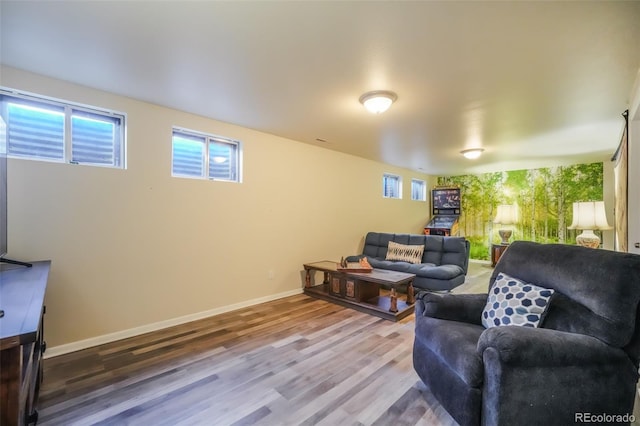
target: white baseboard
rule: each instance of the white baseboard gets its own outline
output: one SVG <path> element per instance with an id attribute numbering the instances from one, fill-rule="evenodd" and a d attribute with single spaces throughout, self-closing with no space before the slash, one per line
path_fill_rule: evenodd
<path id="1" fill-rule="evenodd" d="M 70 343 L 52 347 L 46 349 L 44 356 L 45 359 L 89 348 L 95 346 L 108 343 L 154 331 L 217 315 L 239 309 L 303 293 L 303 288 L 293 290 L 259 298 L 249 300 L 230 305 L 166 320 L 129 329 L 94 337 Z"/>

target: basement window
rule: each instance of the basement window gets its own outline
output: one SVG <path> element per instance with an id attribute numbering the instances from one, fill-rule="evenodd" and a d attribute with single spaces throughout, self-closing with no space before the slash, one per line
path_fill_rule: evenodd
<path id="1" fill-rule="evenodd" d="M 388 198 L 401 199 L 402 185 L 402 181 L 400 176 L 385 173 L 383 176 L 383 197 Z"/>
<path id="2" fill-rule="evenodd" d="M 411 184 L 411 199 L 415 201 L 426 201 L 426 183 L 424 180 L 416 179 L 412 179 Z"/>
<path id="3" fill-rule="evenodd" d="M 125 168 L 125 115 L 114 111 L 76 104 L 64 101 L 2 88 L 0 92 L 0 112 L 7 125 L 7 155 L 10 157 L 118 168 Z"/>
<path id="4" fill-rule="evenodd" d="M 179 177 L 240 182 L 240 142 L 222 137 L 174 127 L 172 139 L 172 176 Z"/>

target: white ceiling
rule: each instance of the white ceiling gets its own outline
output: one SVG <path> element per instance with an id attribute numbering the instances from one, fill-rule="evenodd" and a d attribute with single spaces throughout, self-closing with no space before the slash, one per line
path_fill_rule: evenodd
<path id="1" fill-rule="evenodd" d="M 170 107 L 429 174 L 458 174 L 598 161 L 611 157 L 618 143 L 631 90 L 640 66 L 640 1 L 485 2 L 481 1 L 406 2 L 326 1 L 199 2 L 159 1 L 100 2 L 1 1 L 1 62 L 6 65 Z M 385 89 L 398 93 L 398 101 L 383 115 L 370 115 L 357 100 L 363 92 Z M 470 147 L 483 147 L 486 153 L 478 160 L 466 160 L 458 152 Z"/>

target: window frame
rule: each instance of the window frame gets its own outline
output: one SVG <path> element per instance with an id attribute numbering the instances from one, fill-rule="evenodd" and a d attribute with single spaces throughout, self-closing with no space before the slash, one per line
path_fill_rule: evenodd
<path id="1" fill-rule="evenodd" d="M 35 154 L 12 154 L 7 145 L 7 157 L 11 158 L 38 161 L 120 169 L 127 169 L 127 142 L 126 133 L 127 114 L 119 111 L 83 104 L 0 86 L 0 111 L 9 129 L 8 105 L 14 99 L 14 104 L 43 110 L 52 113 L 57 111 L 63 115 L 62 144 L 62 158 L 47 157 Z M 102 162 L 82 161 L 74 160 L 73 155 L 74 138 L 73 133 L 73 118 L 87 119 L 88 116 L 95 117 L 103 117 L 105 122 L 111 122 L 114 126 L 114 132 L 112 142 L 112 147 L 114 154 L 112 164 L 107 164 Z"/>
<path id="2" fill-rule="evenodd" d="M 176 126 L 172 126 L 171 141 L 171 176 L 178 178 L 195 179 L 221 182 L 242 183 L 242 145 L 241 141 L 227 137 L 222 136 Z M 175 174 L 174 169 L 175 154 L 174 147 L 174 138 L 177 134 L 188 139 L 203 139 L 203 148 L 202 152 L 203 158 L 202 174 L 198 176 L 186 174 Z M 217 177 L 210 177 L 210 159 L 211 155 L 210 150 L 211 143 L 218 143 L 235 146 L 235 156 L 234 161 L 235 165 L 235 178 L 226 179 Z"/>
<path id="3" fill-rule="evenodd" d="M 426 196 L 426 181 L 421 179 L 413 178 L 411 180 L 411 200 L 414 201 L 418 201 L 425 202 L 427 201 Z M 419 183 L 421 187 L 421 193 L 420 198 L 414 198 L 414 184 L 418 184 Z"/>
<path id="4" fill-rule="evenodd" d="M 383 198 L 390 199 L 402 199 L 402 176 L 390 173 L 383 173 L 382 184 L 382 190 Z M 387 185 L 386 183 L 387 179 L 395 180 L 395 189 L 397 192 L 397 196 L 393 196 L 393 194 L 387 196 Z"/>

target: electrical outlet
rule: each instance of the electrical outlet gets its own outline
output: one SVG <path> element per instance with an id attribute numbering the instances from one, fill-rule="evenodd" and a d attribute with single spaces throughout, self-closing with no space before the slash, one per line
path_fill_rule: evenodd
<path id="1" fill-rule="evenodd" d="M 275 271 L 271 269 L 271 270 L 268 271 L 268 279 L 272 280 L 273 279 L 275 278 Z"/>

